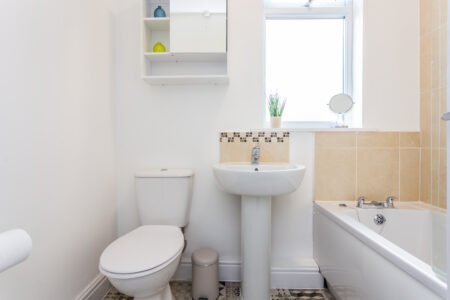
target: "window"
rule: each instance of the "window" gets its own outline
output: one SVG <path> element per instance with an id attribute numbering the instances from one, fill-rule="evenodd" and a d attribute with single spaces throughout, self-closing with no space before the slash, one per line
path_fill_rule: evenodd
<path id="1" fill-rule="evenodd" d="M 308 7 L 266 9 L 266 95 L 277 92 L 288 99 L 283 117 L 283 122 L 293 122 L 309 126 L 328 126 L 336 121 L 336 115 L 330 111 L 327 105 L 331 97 L 336 94 L 343 93 L 351 94 L 351 11 L 345 0 L 313 0 Z M 273 5 L 292 4 L 294 0 L 268 0 L 267 6 Z M 307 0 L 302 2 L 297 0 L 295 3 L 310 3 Z M 265 118 L 269 120 L 268 111 Z"/>

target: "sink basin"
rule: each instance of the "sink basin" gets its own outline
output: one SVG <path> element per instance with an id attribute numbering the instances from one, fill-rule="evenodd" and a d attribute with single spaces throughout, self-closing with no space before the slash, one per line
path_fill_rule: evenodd
<path id="1" fill-rule="evenodd" d="M 305 171 L 305 167 L 301 165 L 285 164 L 261 164 L 257 165 L 245 164 L 215 164 L 213 168 L 215 176 L 220 185 L 229 193 L 247 196 L 275 196 L 290 193 L 297 189 L 303 178 Z"/>
<path id="2" fill-rule="evenodd" d="M 289 164 L 260 164 L 256 165 L 246 164 L 217 164 L 213 166 L 213 171 L 218 182 L 228 193 L 241 195 L 241 290 L 242 288 L 241 299 L 250 300 L 270 300 L 270 275 L 271 265 L 270 261 L 271 251 L 271 206 L 272 196 L 290 193 L 297 189 L 300 185 L 305 173 L 305 166 Z"/>

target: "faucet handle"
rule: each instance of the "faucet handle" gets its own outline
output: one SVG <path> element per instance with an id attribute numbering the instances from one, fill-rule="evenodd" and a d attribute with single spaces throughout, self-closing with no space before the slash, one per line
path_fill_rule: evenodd
<path id="1" fill-rule="evenodd" d="M 389 196 L 386 200 L 387 206 L 391 208 L 394 208 L 394 200 L 397 200 L 397 197 L 391 196 Z"/>
<path id="2" fill-rule="evenodd" d="M 364 196 L 362 196 L 358 198 L 357 202 L 357 206 L 358 208 L 362 208 L 366 201 L 366 197 Z"/>

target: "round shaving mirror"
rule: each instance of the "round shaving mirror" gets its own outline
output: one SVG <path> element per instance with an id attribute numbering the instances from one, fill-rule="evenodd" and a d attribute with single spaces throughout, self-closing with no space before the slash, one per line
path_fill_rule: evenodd
<path id="1" fill-rule="evenodd" d="M 332 111 L 338 114 L 342 114 L 347 112 L 350 111 L 353 106 L 353 101 L 351 97 L 349 95 L 345 94 L 339 94 L 332 97 L 329 102 L 329 106 Z"/>
<path id="2" fill-rule="evenodd" d="M 352 99 L 349 95 L 345 94 L 337 94 L 331 98 L 328 105 L 329 105 L 330 110 L 339 115 L 338 116 L 338 117 L 335 127 L 340 128 L 345 128 L 349 127 L 345 124 L 344 114 L 348 112 L 352 109 L 354 103 Z"/>

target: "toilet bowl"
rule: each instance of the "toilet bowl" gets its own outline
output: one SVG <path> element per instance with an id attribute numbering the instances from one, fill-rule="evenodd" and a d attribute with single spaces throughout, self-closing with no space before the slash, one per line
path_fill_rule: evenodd
<path id="1" fill-rule="evenodd" d="M 99 268 L 102 274 L 106 276 L 114 287 L 119 291 L 126 295 L 133 296 L 135 300 L 174 300 L 170 289 L 169 282 L 176 271 L 179 264 L 184 245 L 184 237 L 179 227 L 168 225 L 145 225 L 134 230 L 116 240 L 107 247 L 101 256 L 100 261 Z"/>
<path id="2" fill-rule="evenodd" d="M 189 169 L 169 169 L 163 168 L 146 170 L 135 173 L 135 185 L 140 222 L 142 226 L 117 239 L 108 246 L 101 255 L 99 266 L 100 272 L 106 276 L 115 288 L 126 295 L 133 296 L 135 300 L 174 300 L 168 283 L 178 267 L 185 244 L 184 236 L 181 230 L 189 224 L 189 213 L 192 199 L 193 171 Z"/>

